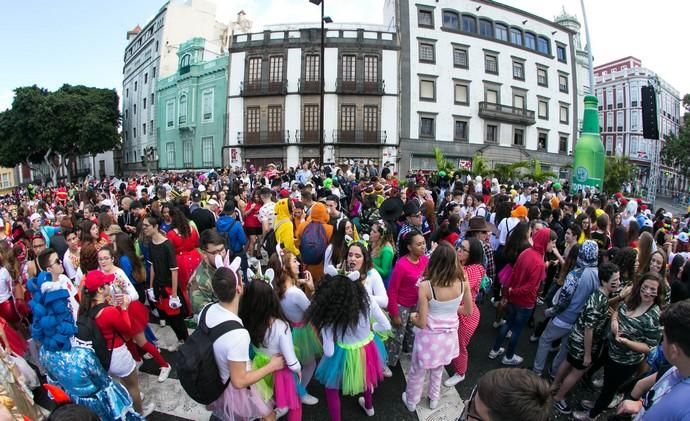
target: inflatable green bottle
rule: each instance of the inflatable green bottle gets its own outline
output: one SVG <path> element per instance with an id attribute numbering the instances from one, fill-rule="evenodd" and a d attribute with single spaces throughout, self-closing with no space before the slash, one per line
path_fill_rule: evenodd
<path id="1" fill-rule="evenodd" d="M 573 194 L 588 187 L 591 189 L 595 187 L 602 192 L 604 178 L 605 156 L 605 152 L 601 140 L 599 130 L 597 105 L 598 103 L 596 96 L 585 96 L 584 101 L 584 114 L 583 119 L 582 134 L 576 143 L 574 151 L 573 172 L 570 190 Z"/>

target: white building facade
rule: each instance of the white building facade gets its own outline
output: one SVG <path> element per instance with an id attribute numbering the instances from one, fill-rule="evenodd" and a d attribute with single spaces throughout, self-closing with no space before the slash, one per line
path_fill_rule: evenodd
<path id="1" fill-rule="evenodd" d="M 595 92 L 598 99 L 599 123 L 602 141 L 607 155 L 628 156 L 638 169 L 636 191 L 647 187 L 653 165 L 654 155 L 662 150 L 665 142 L 664 137 L 679 133 L 681 122 L 681 93 L 651 70 L 642 66 L 642 62 L 634 57 L 627 57 L 595 67 Z M 641 87 L 656 83 L 658 125 L 660 140 L 643 138 Z M 671 195 L 680 191 L 687 191 L 689 181 L 684 177 L 679 175 L 677 170 L 661 164 L 658 180 L 658 192 L 664 195 Z"/>
<path id="2" fill-rule="evenodd" d="M 215 54 L 222 54 L 227 48 L 229 25 L 216 20 L 216 7 L 214 3 L 206 0 L 171 0 L 164 5 L 153 18 L 142 28 L 138 26 L 127 33 L 128 44 L 124 53 L 122 104 L 122 139 L 121 162 L 122 170 L 127 174 L 157 168 L 158 158 L 156 116 L 155 104 L 156 80 L 161 77 L 169 76 L 177 71 L 178 65 L 177 49 L 182 42 L 194 37 L 206 38 L 208 51 Z"/>
<path id="3" fill-rule="evenodd" d="M 339 164 L 363 161 L 378 164 L 397 161 L 399 113 L 398 108 L 398 36 L 381 26 L 367 25 L 328 25 L 326 31 L 324 60 L 320 59 L 321 31 L 317 25 L 299 25 L 274 25 L 259 33 L 234 35 L 230 47 L 230 63 L 228 93 L 228 138 L 223 161 L 227 166 L 264 165 L 272 163 L 285 168 L 296 167 L 302 161 L 320 158 L 320 67 L 324 62 L 324 162 Z"/>
<path id="4" fill-rule="evenodd" d="M 401 113 L 399 166 L 403 174 L 409 170 L 436 168 L 432 148 L 439 147 L 448 159 L 460 164 L 469 162 L 476 153 L 482 153 L 489 164 L 535 159 L 542 163 L 542 167 L 568 177 L 564 167 L 571 163 L 573 144 L 578 135 L 583 104 L 580 97 L 588 90 L 581 79 L 583 62 L 578 32 L 579 24 L 567 15 L 559 16 L 562 25 L 512 7 L 489 1 L 467 0 L 387 0 L 384 9 L 384 22 L 397 27 L 400 43 L 400 105 Z"/>

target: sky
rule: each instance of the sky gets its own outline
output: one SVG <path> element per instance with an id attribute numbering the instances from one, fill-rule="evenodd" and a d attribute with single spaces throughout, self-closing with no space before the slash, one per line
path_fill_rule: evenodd
<path id="1" fill-rule="evenodd" d="M 123 52 L 126 45 L 126 32 L 138 24 L 142 26 L 155 15 L 163 4 L 163 0 L 69 0 L 57 1 L 35 0 L 0 0 L 0 39 L 4 39 L 5 60 L 0 73 L 0 111 L 10 108 L 15 87 L 36 85 L 53 90 L 66 83 L 121 90 L 122 78 Z M 675 0 L 585 0 L 595 66 L 620 58 L 632 55 L 642 60 L 642 65 L 651 69 L 680 91 L 681 96 L 690 92 L 690 80 L 686 69 L 690 69 L 690 55 L 682 53 L 686 40 L 687 18 L 690 14 L 690 2 Z M 305 0 L 212 0 L 217 3 L 219 17 L 231 21 L 239 10 L 244 10 L 253 22 L 253 31 L 260 31 L 263 25 L 279 23 L 319 22 L 320 8 Z M 325 13 L 337 23 L 382 23 L 384 0 L 326 0 Z M 552 20 L 563 9 L 577 16 L 583 24 L 582 39 L 584 44 L 584 24 L 579 0 L 505 0 L 501 2 Z"/>

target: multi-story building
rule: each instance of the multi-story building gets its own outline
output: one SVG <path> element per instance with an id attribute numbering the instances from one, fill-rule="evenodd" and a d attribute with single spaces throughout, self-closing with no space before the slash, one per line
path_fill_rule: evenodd
<path id="1" fill-rule="evenodd" d="M 397 28 L 400 44 L 400 170 L 435 168 L 432 148 L 438 147 L 447 158 L 460 164 L 470 161 L 476 153 L 482 153 L 490 164 L 532 159 L 540 160 L 543 168 L 557 172 L 571 164 L 570 155 L 578 133 L 583 104 L 580 98 L 587 89 L 581 80 L 584 53 L 580 51 L 579 24 L 572 16 L 563 15 L 557 18 L 558 23 L 497 2 L 480 0 L 386 0 L 384 7 L 384 23 Z"/>
<path id="2" fill-rule="evenodd" d="M 123 171 L 129 173 L 156 168 L 159 155 L 155 124 L 156 112 L 155 105 L 157 101 L 155 97 L 157 79 L 176 73 L 178 69 L 178 59 L 177 52 L 181 43 L 194 37 L 202 37 L 207 40 L 207 45 L 216 43 L 219 51 L 224 51 L 227 47 L 229 25 L 217 21 L 215 4 L 206 0 L 170 0 L 158 12 L 142 29 L 139 25 L 127 33 L 128 42 L 124 54 L 122 105 L 123 124 L 121 156 Z"/>
<path id="3" fill-rule="evenodd" d="M 654 154 L 660 152 L 664 144 L 664 137 L 673 134 L 677 134 L 680 128 L 681 118 L 680 106 L 681 98 L 679 91 L 661 78 L 654 72 L 642 66 L 642 62 L 634 57 L 627 57 L 594 67 L 595 79 L 595 92 L 598 99 L 599 122 L 602 141 L 607 155 L 628 156 L 638 169 L 637 186 L 638 191 L 648 185 Z M 659 140 L 647 139 L 643 138 L 641 88 L 648 85 L 656 85 Z M 671 193 L 687 188 L 687 179 L 679 175 L 675 169 L 661 165 L 658 183 L 658 188 L 661 193 Z"/>
<path id="4" fill-rule="evenodd" d="M 321 30 L 317 27 L 301 25 L 274 25 L 259 33 L 234 35 L 230 47 L 230 65 L 228 91 L 228 141 L 224 159 L 225 165 L 236 166 L 248 164 L 261 165 L 273 163 L 292 168 L 307 159 L 320 159 L 319 145 L 321 134 L 319 130 L 321 85 L 320 80 L 321 66 L 324 65 L 324 161 L 342 164 L 353 160 L 377 163 L 396 162 L 397 156 L 399 113 L 398 108 L 398 36 L 379 25 L 328 25 L 326 30 L 324 59 L 321 58 Z"/>
<path id="5" fill-rule="evenodd" d="M 159 165 L 161 169 L 187 169 L 214 168 L 222 166 L 222 149 L 224 144 L 226 121 L 228 55 L 219 53 L 212 44 L 207 48 L 206 41 L 202 38 L 194 38 L 181 44 L 177 52 L 179 63 L 177 72 L 167 77 L 162 77 L 157 81 L 156 96 L 156 126 L 160 156 Z"/>
<path id="6" fill-rule="evenodd" d="M 4 195 L 11 193 L 11 192 L 17 184 L 16 175 L 18 168 L 21 168 L 21 165 L 15 168 L 10 168 L 0 167 L 0 194 Z"/>

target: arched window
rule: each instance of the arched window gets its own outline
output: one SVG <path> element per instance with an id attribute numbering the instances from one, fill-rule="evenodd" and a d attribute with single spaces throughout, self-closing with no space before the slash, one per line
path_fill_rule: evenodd
<path id="1" fill-rule="evenodd" d="M 517 28 L 511 28 L 510 31 L 510 42 L 513 44 L 521 46 L 523 45 L 522 35 L 523 35 L 521 30 Z"/>
<path id="2" fill-rule="evenodd" d="M 462 18 L 462 31 L 465 32 L 472 33 L 476 33 L 477 31 L 477 24 L 476 19 L 474 16 L 468 15 L 463 15 Z"/>
<path id="3" fill-rule="evenodd" d="M 480 35 L 485 37 L 492 38 L 493 38 L 493 25 L 492 21 L 485 19 L 480 19 L 479 22 L 479 31 Z"/>
<path id="4" fill-rule="evenodd" d="M 180 96 L 179 101 L 179 123 L 182 124 L 186 123 L 187 115 L 187 96 L 188 95 L 184 94 Z"/>
<path id="5" fill-rule="evenodd" d="M 184 55 L 183 55 L 180 61 L 180 67 L 186 67 L 190 65 L 191 57 L 191 55 L 190 54 L 186 54 Z"/>
<path id="6" fill-rule="evenodd" d="M 495 26 L 495 38 L 498 40 L 504 41 L 508 42 L 508 28 L 505 24 L 496 23 Z"/>
<path id="7" fill-rule="evenodd" d="M 550 42 L 548 38 L 541 36 L 539 36 L 537 42 L 537 51 L 541 53 L 546 55 L 550 54 Z"/>
<path id="8" fill-rule="evenodd" d="M 536 50 L 536 37 L 533 33 L 526 32 L 524 37 L 525 43 L 525 47 L 532 50 Z"/>
<path id="9" fill-rule="evenodd" d="M 443 26 L 447 28 L 458 30 L 459 28 L 459 17 L 458 13 L 450 11 L 444 11 L 443 14 Z"/>

